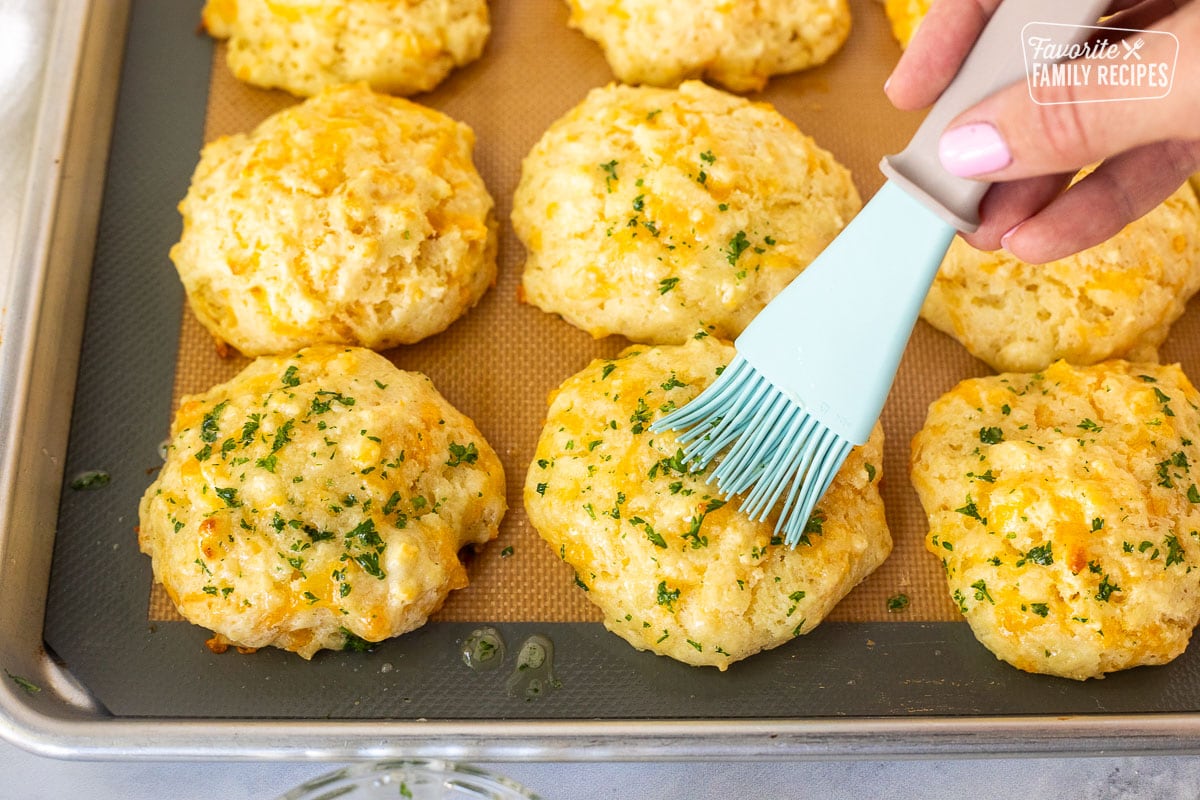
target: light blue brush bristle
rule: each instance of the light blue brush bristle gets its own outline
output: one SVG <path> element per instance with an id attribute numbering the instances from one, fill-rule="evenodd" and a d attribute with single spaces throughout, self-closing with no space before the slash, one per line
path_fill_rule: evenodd
<path id="1" fill-rule="evenodd" d="M 676 430 L 686 458 L 702 469 L 728 449 L 709 477 L 725 495 L 745 494 L 740 509 L 754 520 L 765 520 L 782 500 L 775 533 L 783 533 L 785 545 L 794 546 L 800 541 L 814 510 L 853 447 L 852 443 L 831 431 L 775 387 L 740 356 L 735 356 L 719 377 L 693 401 L 655 421 L 650 428 L 655 431 Z"/>

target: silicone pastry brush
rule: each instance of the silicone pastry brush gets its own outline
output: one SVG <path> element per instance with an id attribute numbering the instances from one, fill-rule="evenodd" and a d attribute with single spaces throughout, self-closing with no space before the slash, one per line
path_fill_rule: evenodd
<path id="1" fill-rule="evenodd" d="M 1022 30 L 1031 21 L 1061 25 L 1072 42 L 1085 40 L 1088 30 L 1071 26 L 1095 25 L 1108 0 L 1076 0 L 1048 3 L 1037 0 L 1005 0 L 994 14 L 949 87 L 942 94 L 903 153 L 884 158 L 880 167 L 889 180 L 833 242 L 753 320 L 735 342 L 737 355 L 715 381 L 693 401 L 653 423 L 652 430 L 678 430 L 685 454 L 698 470 L 729 448 L 709 477 L 725 495 L 746 494 L 741 509 L 755 519 L 765 519 L 783 498 L 776 532 L 783 531 L 785 544 L 798 542 L 813 511 L 852 447 L 865 442 L 879 417 L 924 298 L 957 230 L 974 231 L 979 226 L 978 205 L 989 184 L 953 176 L 941 166 L 936 150 L 941 133 L 957 115 L 999 89 L 1026 77 Z"/>

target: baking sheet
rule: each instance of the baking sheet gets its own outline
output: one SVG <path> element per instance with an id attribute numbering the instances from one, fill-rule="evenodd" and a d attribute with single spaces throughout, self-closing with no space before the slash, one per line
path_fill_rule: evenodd
<path id="1" fill-rule="evenodd" d="M 996 716 L 1191 712 L 1200 704 L 1200 666 L 1191 652 L 1167 667 L 1135 670 L 1084 684 L 1023 674 L 994 660 L 954 617 L 936 561 L 922 552 L 923 517 L 905 477 L 908 442 L 928 403 L 960 378 L 988 372 L 960 347 L 922 324 L 916 331 L 885 413 L 884 496 L 896 546 L 893 556 L 815 632 L 717 674 L 638 652 L 605 631 L 561 564 L 529 529 L 520 506 L 520 488 L 544 409 L 545 393 L 593 357 L 613 355 L 624 343 L 616 338 L 597 342 L 558 320 L 515 301 L 522 250 L 506 221 L 521 158 L 551 122 L 611 76 L 595 45 L 566 28 L 566 6 L 558 0 L 493 2 L 493 37 L 484 58 L 419 100 L 470 123 L 477 133 L 476 161 L 498 204 L 501 221 L 501 278 L 477 309 L 432 342 L 388 353 L 400 366 L 426 372 L 451 401 L 475 419 L 506 462 L 511 510 L 499 541 L 471 562 L 472 586 L 453 596 L 434 623 L 365 654 L 325 654 L 310 663 L 271 648 L 250 656 L 210 654 L 202 644 L 208 632 L 174 619 L 151 602 L 149 561 L 136 552 L 136 501 L 152 477 L 175 399 L 235 373 L 244 361 L 219 359 L 183 308 L 182 293 L 165 254 L 180 232 L 175 204 L 183 195 L 203 139 L 247 126 L 294 99 L 228 82 L 210 41 L 194 32 L 199 3 L 134 1 L 64 476 L 104 468 L 114 480 L 100 492 L 63 491 L 46 616 L 45 644 L 114 717 L 288 720 L 702 720 L 784 720 L 851 717 L 868 733 L 879 718 L 962 716 L 992 727 Z M 775 80 L 763 96 L 850 167 L 865 198 L 882 182 L 874 167 L 880 155 L 900 149 L 919 120 L 887 108 L 879 88 L 898 53 L 876 2 L 854 2 L 855 28 L 845 49 L 826 68 Z M 532 632 L 553 638 L 561 688 L 530 703 L 505 691 L 506 672 L 473 673 L 458 658 L 461 639 L 481 623 L 495 623 L 512 648 Z M 1194 308 L 1176 330 L 1165 354 L 1193 373 L 1200 333 Z M 913 600 L 904 615 L 887 614 L 885 598 L 901 591 Z M 499 551 L 511 543 L 514 557 L 499 561 Z"/>

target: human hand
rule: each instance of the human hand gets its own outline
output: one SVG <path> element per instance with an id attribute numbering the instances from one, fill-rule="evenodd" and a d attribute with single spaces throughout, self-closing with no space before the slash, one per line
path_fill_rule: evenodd
<path id="1" fill-rule="evenodd" d="M 940 154 L 943 165 L 954 174 L 994 182 L 980 206 L 981 228 L 963 238 L 981 250 L 1005 248 L 1025 262 L 1042 263 L 1061 258 L 1107 240 L 1130 222 L 1149 212 L 1200 168 L 1200 3 L 1189 0 L 1117 0 L 1110 8 L 1109 27 L 1170 31 L 1180 42 L 1173 89 L 1165 98 L 1147 101 L 1035 104 L 1024 81 L 1001 91 L 955 118 L 941 138 Z M 939 0 L 933 4 L 884 89 L 896 107 L 912 111 L 932 104 L 951 81 L 1000 0 Z M 1155 51 L 1166 37 L 1153 37 L 1145 51 L 1146 61 L 1171 59 Z M 1063 191 L 1080 168 L 1102 161 L 1097 170 Z M 1071 101 L 1073 88 L 1063 86 L 1055 100 Z"/>

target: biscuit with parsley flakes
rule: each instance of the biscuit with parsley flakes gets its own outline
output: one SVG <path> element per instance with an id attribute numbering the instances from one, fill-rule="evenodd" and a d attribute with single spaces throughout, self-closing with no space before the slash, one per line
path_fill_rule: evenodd
<path id="1" fill-rule="evenodd" d="M 1106 242 L 1069 257 L 1041 265 L 1026 264 L 1005 251 L 983 252 L 956 238 L 938 272 L 921 312 L 924 319 L 962 343 L 971 353 L 999 371 L 1033 372 L 1059 359 L 1084 366 L 1113 358 L 1141 361 L 1156 361 L 1158 349 L 1200 285 L 1200 205 L 1193 190 L 1185 184 L 1147 215 L 1131 223 Z"/>
<path id="2" fill-rule="evenodd" d="M 932 4 L 932 0 L 884 0 L 885 11 L 891 26 L 893 34 L 902 47 L 907 47 Z"/>
<path id="3" fill-rule="evenodd" d="M 378 91 L 407 95 L 432 89 L 454 69 L 480 58 L 491 30 L 486 0 L 247 0 L 208 0 L 201 14 L 205 30 L 216 39 L 229 39 L 226 60 L 231 73 L 238 79 L 263 88 L 280 88 L 300 96 L 310 96 L 336 84 L 365 81 Z"/>
<path id="4" fill-rule="evenodd" d="M 624 83 L 672 87 L 689 78 L 706 78 L 737 92 L 761 90 L 772 75 L 794 72 L 824 63 L 843 46 L 851 27 L 851 12 L 847 0 L 758 0 L 752 3 L 723 0 L 566 0 L 570 8 L 569 25 L 600 45 L 616 77 Z"/>
<path id="5" fill-rule="evenodd" d="M 1022 670 L 1081 680 L 1136 666 L 1166 663 L 1184 652 L 1200 612 L 1200 396 L 1179 367 L 1114 361 L 1078 368 L 1059 361 L 1042 373 L 1013 373 L 964 381 L 931 405 L 925 425 L 912 442 L 911 476 L 930 523 L 925 546 L 943 565 L 950 592 L 979 641 L 1001 659 Z"/>
<path id="6" fill-rule="evenodd" d="M 140 502 L 139 545 L 152 561 L 153 574 L 183 617 L 214 632 L 211 648 L 275 646 L 310 658 L 321 649 L 354 649 L 417 629 L 443 602 L 449 591 L 467 586 L 468 575 L 458 556 L 459 549 L 493 540 L 506 509 L 504 477 L 499 459 L 472 422 L 440 396 L 425 375 L 397 370 L 387 359 L 369 350 L 325 345 L 302 350 L 291 357 L 260 357 L 229 382 L 183 400 L 173 422 L 165 465 Z"/>
<path id="7" fill-rule="evenodd" d="M 892 548 L 880 493 L 883 434 L 878 425 L 867 443 L 853 450 L 811 519 L 797 548 L 789 548 L 774 533 L 777 511 L 765 521 L 752 520 L 737 509 L 741 498 L 720 497 L 703 473 L 690 469 L 673 433 L 652 433 L 649 424 L 667 410 L 685 404 L 709 384 L 733 355 L 733 347 L 706 336 L 682 346 L 630 347 L 613 360 L 597 360 L 562 384 L 551 396 L 547 419 L 526 477 L 524 501 L 531 523 L 552 549 L 575 570 L 575 582 L 604 613 L 606 627 L 635 646 L 693 665 L 726 669 L 730 664 L 811 631 L 850 590 L 882 563 Z"/>
<path id="8" fill-rule="evenodd" d="M 308 345 L 331 342 L 381 349 L 416 342 L 443 330 L 478 302 L 496 277 L 496 225 L 491 198 L 472 161 L 472 129 L 436 111 L 353 84 L 335 88 L 271 116 L 250 134 L 223 137 L 205 146 L 180 210 L 184 221 L 181 239 L 170 251 L 194 314 L 219 343 L 231 345 L 248 356 L 287 353 Z"/>
<path id="9" fill-rule="evenodd" d="M 526 250 L 522 294 L 527 301 L 599 337 L 616 333 L 647 344 L 680 344 L 700 328 L 730 340 L 831 241 L 862 205 L 848 171 L 769 105 L 751 102 L 692 80 L 676 90 L 614 86 L 593 90 L 580 105 L 552 125 L 525 159 L 514 199 L 513 225 Z"/>

